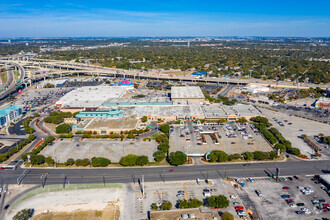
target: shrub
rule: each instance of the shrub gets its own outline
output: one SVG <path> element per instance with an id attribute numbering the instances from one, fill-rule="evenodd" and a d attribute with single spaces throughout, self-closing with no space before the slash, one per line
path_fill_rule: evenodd
<path id="1" fill-rule="evenodd" d="M 155 161 L 159 162 L 163 160 L 166 156 L 164 152 L 160 150 L 157 151 L 153 154 Z"/>
<path id="2" fill-rule="evenodd" d="M 94 167 L 104 167 L 108 166 L 111 162 L 109 159 L 101 157 L 93 157 L 91 160 L 91 165 Z"/>
<path id="3" fill-rule="evenodd" d="M 171 165 L 175 165 L 176 166 L 181 165 L 187 162 L 187 155 L 184 153 L 180 151 L 175 151 L 177 152 L 171 152 L 169 158 L 168 157 L 169 162 Z"/>
<path id="4" fill-rule="evenodd" d="M 33 213 L 33 210 L 31 209 L 24 209 L 18 212 L 17 213 L 13 218 L 13 220 L 28 220 L 32 217 Z"/>
<path id="5" fill-rule="evenodd" d="M 279 148 L 281 153 L 286 152 L 286 146 L 282 144 L 279 143 L 274 146 L 274 147 L 277 151 Z"/>

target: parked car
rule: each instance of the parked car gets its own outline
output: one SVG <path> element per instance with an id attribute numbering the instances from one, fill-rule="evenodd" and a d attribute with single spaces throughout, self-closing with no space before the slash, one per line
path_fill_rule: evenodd
<path id="1" fill-rule="evenodd" d="M 290 198 L 290 195 L 285 194 L 280 197 L 284 198 Z"/>
<path id="2" fill-rule="evenodd" d="M 303 203 L 296 203 L 296 205 L 300 207 L 306 205 Z"/>

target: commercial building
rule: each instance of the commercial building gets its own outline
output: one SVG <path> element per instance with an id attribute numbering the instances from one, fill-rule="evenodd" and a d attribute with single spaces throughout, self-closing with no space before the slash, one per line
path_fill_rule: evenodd
<path id="1" fill-rule="evenodd" d="M 61 108 L 67 111 L 72 111 L 72 112 L 84 110 L 84 109 L 91 110 L 95 110 L 104 103 L 111 99 L 116 98 L 121 98 L 125 94 L 127 90 L 134 88 L 130 86 L 107 86 L 101 85 L 103 86 L 88 86 L 79 88 L 70 92 L 65 95 L 59 100 L 56 102 L 56 106 Z"/>
<path id="2" fill-rule="evenodd" d="M 324 97 L 322 97 L 318 99 L 315 103 L 315 107 L 318 108 L 330 108 L 330 98 Z"/>
<path id="3" fill-rule="evenodd" d="M 0 109 L 0 128 L 7 126 L 12 122 L 18 119 L 22 114 L 22 108 L 18 106 L 13 105 L 13 106 L 6 107 L 5 109 Z"/>
<path id="4" fill-rule="evenodd" d="M 190 101 L 205 102 L 205 97 L 200 87 L 198 86 L 179 86 L 175 87 L 172 87 L 171 90 L 171 97 L 172 101 L 184 101 L 182 100 Z"/>

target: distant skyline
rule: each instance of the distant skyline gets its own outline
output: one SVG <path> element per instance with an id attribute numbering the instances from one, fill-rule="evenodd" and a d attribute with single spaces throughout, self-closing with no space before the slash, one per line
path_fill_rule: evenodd
<path id="1" fill-rule="evenodd" d="M 50 0 L 46 1 L 38 0 L 31 1 L 17 0 L 2 0 L 0 4 L 0 38 L 29 37 L 112 37 L 175 36 L 257 36 L 302 37 L 330 37 L 330 0 L 315 1 L 297 0 L 282 0 L 272 1 L 256 0 L 244 1 L 240 0 L 232 1 L 200 1 L 192 0 L 188 1 L 182 0 L 147 1 L 128 0 L 124 1 L 100 0 L 89 1 L 83 0 L 73 0 L 69 2 L 61 0 Z"/>

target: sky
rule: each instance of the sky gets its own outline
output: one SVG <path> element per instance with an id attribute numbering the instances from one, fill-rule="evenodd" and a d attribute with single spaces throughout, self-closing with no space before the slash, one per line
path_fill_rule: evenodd
<path id="1" fill-rule="evenodd" d="M 306 0 L 238 0 L 234 1 L 228 0 L 224 1 L 220 0 L 189 0 L 115 0 L 73 0 L 69 1 L 57 0 L 0 0 L 0 37 L 4 38 L 27 37 L 132 37 L 137 36 L 141 37 L 180 36 L 269 36 L 292 37 L 330 37 L 330 0 L 320 0 L 316 1 Z"/>

